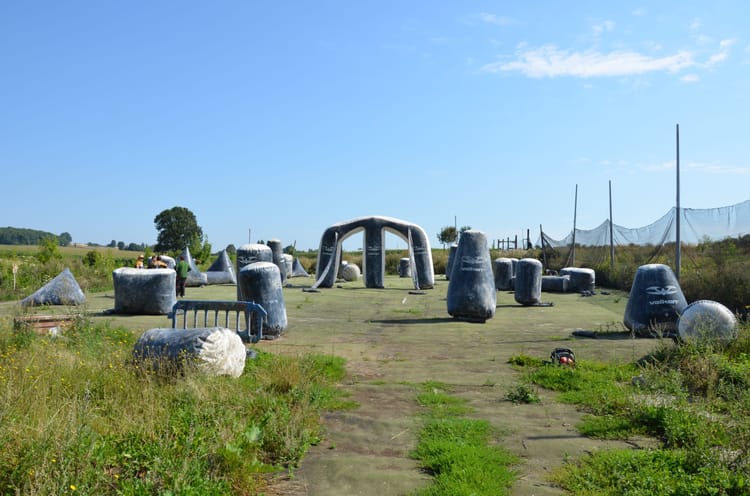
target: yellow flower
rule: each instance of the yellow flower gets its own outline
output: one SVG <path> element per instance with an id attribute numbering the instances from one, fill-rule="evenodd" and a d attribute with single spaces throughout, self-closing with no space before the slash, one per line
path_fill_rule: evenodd
<path id="1" fill-rule="evenodd" d="M 72 491 L 76 491 L 76 486 L 74 485 L 70 485 L 71 492 Z"/>

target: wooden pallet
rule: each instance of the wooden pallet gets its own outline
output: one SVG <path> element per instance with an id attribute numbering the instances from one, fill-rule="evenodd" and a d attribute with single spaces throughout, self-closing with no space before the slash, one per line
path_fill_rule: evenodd
<path id="1" fill-rule="evenodd" d="M 69 316 L 51 315 L 34 315 L 30 316 L 20 316 L 14 318 L 14 329 L 18 330 L 23 329 L 30 329 L 40 334 L 48 335 L 49 334 L 56 334 L 70 327 L 73 322 L 73 317 Z"/>

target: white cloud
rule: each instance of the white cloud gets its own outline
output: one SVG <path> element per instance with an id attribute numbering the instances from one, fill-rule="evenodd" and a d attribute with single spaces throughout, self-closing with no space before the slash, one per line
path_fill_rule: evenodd
<path id="1" fill-rule="evenodd" d="M 650 172 L 659 172 L 674 169 L 677 164 L 673 161 L 667 161 L 662 163 L 641 165 L 639 168 L 642 170 Z"/>
<path id="2" fill-rule="evenodd" d="M 750 167 L 733 166 L 711 163 L 690 162 L 686 164 L 687 168 L 715 174 L 732 175 L 750 175 Z"/>
<path id="3" fill-rule="evenodd" d="M 480 13 L 479 18 L 484 22 L 491 24 L 502 26 L 506 26 L 515 23 L 515 20 L 509 17 L 499 16 L 495 14 L 487 13 Z"/>
<path id="4" fill-rule="evenodd" d="M 660 57 L 652 57 L 631 51 L 613 51 L 605 54 L 595 50 L 588 50 L 581 52 L 571 52 L 559 49 L 556 45 L 546 45 L 539 48 L 521 49 L 517 52 L 516 60 L 508 62 L 498 62 L 487 64 L 480 70 L 491 73 L 506 72 L 519 72 L 529 77 L 536 78 L 569 76 L 585 78 L 635 75 L 651 72 L 667 72 L 674 73 L 696 65 L 691 52 L 680 51 L 672 55 Z"/>
<path id="5" fill-rule="evenodd" d="M 595 35 L 599 35 L 604 32 L 610 32 L 614 30 L 615 26 L 615 22 L 610 20 L 606 20 L 598 24 L 595 24 L 592 28 Z"/>
<path id="6" fill-rule="evenodd" d="M 639 17 L 645 16 L 647 14 L 647 10 L 645 8 L 641 7 L 634 9 L 631 14 L 634 16 Z"/>
<path id="7" fill-rule="evenodd" d="M 714 174 L 741 176 L 750 175 L 750 167 L 732 166 L 715 163 L 688 162 L 686 163 L 681 163 L 681 168 L 704 172 Z M 659 172 L 676 169 L 676 160 L 669 160 L 661 163 L 642 165 L 639 168 L 644 171 L 651 172 Z"/>
<path id="8" fill-rule="evenodd" d="M 694 18 L 689 27 L 690 27 L 690 29 L 696 30 L 700 28 L 702 26 L 702 22 L 700 18 Z"/>
<path id="9" fill-rule="evenodd" d="M 700 77 L 698 75 L 694 74 L 685 74 L 680 80 L 683 82 L 688 83 L 692 83 L 700 81 Z"/>
<path id="10" fill-rule="evenodd" d="M 737 41 L 733 39 L 724 39 L 719 44 L 719 51 L 711 56 L 710 57 L 706 64 L 707 67 L 711 67 L 720 63 L 726 60 L 729 56 L 729 51 L 731 47 Z"/>

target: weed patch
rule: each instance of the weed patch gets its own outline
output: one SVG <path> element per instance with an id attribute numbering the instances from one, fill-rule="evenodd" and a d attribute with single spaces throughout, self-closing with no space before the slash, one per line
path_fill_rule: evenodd
<path id="1" fill-rule="evenodd" d="M 464 495 L 505 495 L 516 476 L 510 467 L 518 461 L 505 450 L 492 444 L 492 438 L 496 434 L 489 422 L 462 417 L 471 411 L 461 399 L 449 395 L 445 386 L 438 383 L 430 382 L 423 385 L 424 392 L 418 395 L 417 400 L 421 405 L 427 408 L 423 426 L 418 437 L 418 444 L 412 455 L 434 477 L 432 485 L 415 492 L 413 496 Z"/>

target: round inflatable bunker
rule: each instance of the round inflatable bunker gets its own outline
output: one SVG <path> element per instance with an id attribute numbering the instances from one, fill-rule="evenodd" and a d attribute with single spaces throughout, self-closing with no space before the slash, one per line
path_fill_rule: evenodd
<path id="1" fill-rule="evenodd" d="M 651 337 L 674 333 L 677 329 L 677 319 L 687 306 L 687 302 L 674 273 L 669 266 L 661 264 L 648 264 L 639 267 L 636 271 L 626 307 L 623 322 L 627 328 L 642 337 Z"/>
<path id="2" fill-rule="evenodd" d="M 681 314 L 677 322 L 679 336 L 683 341 L 698 340 L 716 340 L 728 343 L 735 339 L 737 334 L 737 320 L 735 315 L 725 306 L 715 301 L 707 300 L 698 300 L 688 305 Z"/>

